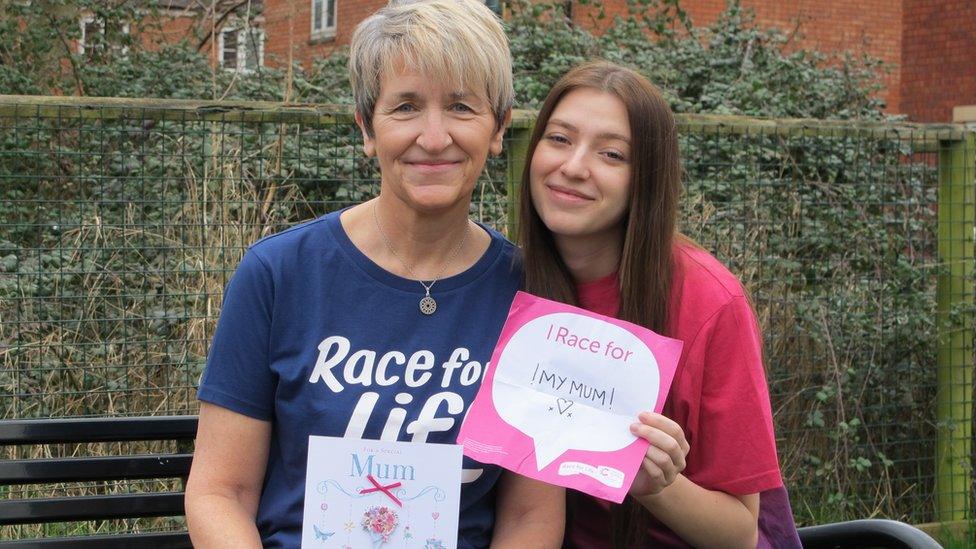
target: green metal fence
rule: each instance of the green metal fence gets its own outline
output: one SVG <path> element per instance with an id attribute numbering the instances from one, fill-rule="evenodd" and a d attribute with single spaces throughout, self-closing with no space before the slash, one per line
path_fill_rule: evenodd
<path id="1" fill-rule="evenodd" d="M 976 169 L 974 133 L 960 126 L 752 119 L 679 115 L 685 173 L 682 230 L 727 263 L 749 287 L 765 334 L 765 348 L 782 468 L 801 524 L 882 515 L 914 523 L 971 519 L 974 501 L 973 464 L 974 173 Z M 264 104 L 0 96 L 0 405 L 4 418 L 98 415 L 194 413 L 196 387 L 220 305 L 221 291 L 247 244 L 269 233 L 373 196 L 378 185 L 376 168 L 362 154 L 357 131 L 347 110 Z M 517 229 L 511 215 L 532 113 L 519 113 L 506 141 L 506 155 L 492 162 L 475 193 L 472 215 L 510 234 Z"/>

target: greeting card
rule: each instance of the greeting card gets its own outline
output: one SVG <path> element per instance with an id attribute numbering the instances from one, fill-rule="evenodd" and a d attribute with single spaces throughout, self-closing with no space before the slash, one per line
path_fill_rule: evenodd
<path id="1" fill-rule="evenodd" d="M 457 544 L 462 458 L 461 447 L 456 445 L 395 442 L 310 436 L 302 538 L 302 548 L 327 547 L 349 549 L 380 548 L 454 549 Z"/>
<path id="2" fill-rule="evenodd" d="M 615 502 L 621 502 L 632 484 L 649 443 L 630 434 L 629 428 L 642 410 L 661 412 L 680 357 L 682 342 L 667 338 L 634 324 L 520 292 L 516 296 L 480 388 L 457 438 L 467 456 L 484 463 L 493 463 L 531 478 L 578 490 Z"/>

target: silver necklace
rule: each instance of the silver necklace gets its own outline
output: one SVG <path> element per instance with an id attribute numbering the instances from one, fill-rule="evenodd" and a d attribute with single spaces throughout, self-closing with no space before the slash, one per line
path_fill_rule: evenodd
<path id="1" fill-rule="evenodd" d="M 403 266 L 407 272 L 423 286 L 425 291 L 425 296 L 419 301 L 419 308 L 422 313 L 426 315 L 431 315 L 437 310 L 437 303 L 430 294 L 431 289 L 444 273 L 449 265 L 457 257 L 465 242 L 469 231 L 467 222 L 466 221 L 464 233 L 458 244 L 446 261 L 444 263 L 440 271 L 433 280 L 427 283 L 420 279 L 402 257 L 397 252 L 381 226 L 378 216 L 376 203 L 374 202 L 372 209 L 374 221 L 381 237 L 389 251 L 394 255 Z"/>

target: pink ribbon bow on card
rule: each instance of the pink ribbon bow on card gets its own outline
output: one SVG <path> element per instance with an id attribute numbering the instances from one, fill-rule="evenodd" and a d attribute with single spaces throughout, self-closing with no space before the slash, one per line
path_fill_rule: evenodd
<path id="1" fill-rule="evenodd" d="M 387 495 L 397 506 L 402 507 L 402 502 L 390 491 L 394 488 L 401 486 L 401 482 L 396 482 L 385 486 L 381 484 L 370 474 L 366 478 L 373 484 L 374 488 L 365 488 L 360 490 L 359 494 L 365 494 L 379 491 Z"/>

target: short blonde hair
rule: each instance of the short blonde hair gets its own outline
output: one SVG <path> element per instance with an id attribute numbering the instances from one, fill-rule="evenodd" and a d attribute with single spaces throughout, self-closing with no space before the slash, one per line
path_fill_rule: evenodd
<path id="1" fill-rule="evenodd" d="M 360 23 L 352 36 L 349 62 L 350 78 L 357 109 L 363 119 L 368 134 L 373 135 L 372 120 L 376 102 L 380 93 L 380 82 L 384 76 L 405 66 L 436 80 L 476 91 L 483 90 L 495 116 L 498 129 L 502 126 L 506 113 L 514 102 L 511 57 L 506 36 L 498 17 L 481 2 L 474 0 L 392 0 L 389 4 Z"/>

